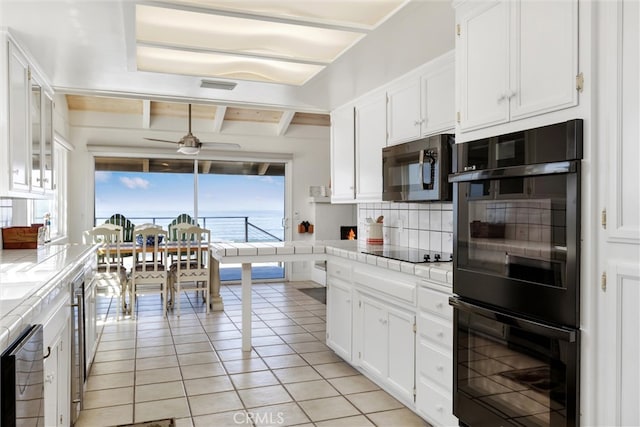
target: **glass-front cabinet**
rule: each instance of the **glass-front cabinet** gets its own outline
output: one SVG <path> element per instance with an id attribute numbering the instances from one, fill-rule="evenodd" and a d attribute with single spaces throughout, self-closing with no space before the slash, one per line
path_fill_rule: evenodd
<path id="1" fill-rule="evenodd" d="M 9 40 L 8 45 L 8 92 L 8 147 L 10 163 L 10 170 L 9 185 L 11 191 L 29 191 L 29 153 L 28 136 L 30 132 L 29 125 L 30 71 L 28 62 L 15 45 Z"/>
<path id="2" fill-rule="evenodd" d="M 53 92 L 46 83 L 45 78 L 38 73 L 23 50 L 9 36 L 4 39 L 7 65 L 6 84 L 7 103 L 6 144 L 0 144 L 7 160 L 8 179 L 0 181 L 8 183 L 0 187 L 0 196 L 23 197 L 49 197 L 55 187 L 53 171 L 54 162 L 53 149 Z"/>

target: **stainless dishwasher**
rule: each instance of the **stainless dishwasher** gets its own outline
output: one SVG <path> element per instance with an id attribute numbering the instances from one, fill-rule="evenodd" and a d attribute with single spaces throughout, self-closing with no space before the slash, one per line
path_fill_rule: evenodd
<path id="1" fill-rule="evenodd" d="M 84 284 L 84 271 L 81 269 L 72 275 L 71 290 L 71 320 L 72 324 L 71 343 L 71 396 L 70 417 L 71 425 L 74 425 L 83 406 L 83 398 L 84 386 L 86 379 L 85 356 L 86 352 L 85 347 Z"/>

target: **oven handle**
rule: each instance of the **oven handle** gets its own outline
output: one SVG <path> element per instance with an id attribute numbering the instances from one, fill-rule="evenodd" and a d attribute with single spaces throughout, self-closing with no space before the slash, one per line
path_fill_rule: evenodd
<path id="1" fill-rule="evenodd" d="M 576 342 L 576 330 L 547 325 L 513 316 L 508 314 L 498 312 L 463 301 L 455 297 L 449 297 L 449 304 L 455 308 L 465 311 L 475 313 L 507 325 L 516 326 L 521 329 L 534 333 L 545 336 L 549 338 L 558 339 L 571 343 Z"/>
<path id="2" fill-rule="evenodd" d="M 449 175 L 448 179 L 449 183 L 478 181 L 482 180 L 523 177 L 572 173 L 575 173 L 578 169 L 579 160 L 571 160 L 571 161 L 515 166 L 500 168 L 480 170 L 473 170 Z"/>

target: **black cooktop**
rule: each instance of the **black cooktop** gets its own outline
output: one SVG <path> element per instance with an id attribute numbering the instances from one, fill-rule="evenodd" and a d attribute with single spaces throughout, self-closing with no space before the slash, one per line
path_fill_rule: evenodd
<path id="1" fill-rule="evenodd" d="M 413 263 L 442 262 L 449 262 L 453 261 L 453 257 L 451 253 L 432 251 L 410 248 L 382 248 L 378 249 L 368 248 L 367 250 L 363 250 L 362 253 L 374 255 L 396 260 Z"/>

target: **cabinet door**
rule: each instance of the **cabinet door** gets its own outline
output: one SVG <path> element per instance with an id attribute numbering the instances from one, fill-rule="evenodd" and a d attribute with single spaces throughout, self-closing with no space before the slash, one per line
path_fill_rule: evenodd
<path id="1" fill-rule="evenodd" d="M 51 190 L 55 189 L 53 172 L 54 168 L 54 160 L 53 137 L 54 133 L 53 126 L 53 100 L 48 94 L 44 94 L 43 105 L 43 143 L 42 164 L 43 186 L 45 190 Z"/>
<path id="2" fill-rule="evenodd" d="M 43 111 L 42 106 L 43 95 L 42 86 L 36 80 L 32 78 L 31 85 L 30 113 L 31 137 L 31 191 L 41 193 L 44 191 L 42 172 L 42 149 L 43 145 L 42 132 L 43 128 L 42 123 L 42 115 Z"/>
<path id="3" fill-rule="evenodd" d="M 69 335 L 69 328 L 68 323 L 56 338 L 50 348 L 50 356 L 44 361 L 45 379 L 44 389 L 45 403 L 45 426 L 64 426 L 69 425 L 69 418 L 70 404 L 69 400 L 70 392 L 70 372 Z"/>
<path id="4" fill-rule="evenodd" d="M 388 100 L 387 111 L 388 141 L 388 145 L 391 145 L 419 138 L 421 134 L 421 123 L 422 119 L 420 110 L 421 104 L 420 95 L 420 80 L 417 78 L 411 78 L 401 84 L 391 88 L 387 93 Z"/>
<path id="5" fill-rule="evenodd" d="M 458 72 L 456 77 L 460 90 L 459 100 L 460 130 L 467 131 L 506 122 L 509 116 L 508 99 L 508 75 L 509 71 L 508 54 L 509 3 L 505 1 L 487 3 L 477 7 L 459 21 L 460 29 L 456 47 Z"/>
<path id="6" fill-rule="evenodd" d="M 355 113 L 353 107 L 347 107 L 335 110 L 331 114 L 331 176 L 332 202 L 353 202 L 355 194 L 354 189 L 355 163 L 354 140 L 354 121 Z"/>
<path id="7" fill-rule="evenodd" d="M 387 366 L 388 360 L 388 326 L 387 311 L 384 305 L 379 301 L 361 294 L 359 303 L 360 317 L 359 327 L 357 332 L 360 342 L 358 355 L 361 366 L 371 373 L 382 379 L 386 378 L 388 370 Z"/>
<path id="8" fill-rule="evenodd" d="M 386 146 L 386 98 L 384 93 L 366 99 L 356 107 L 356 201 L 382 201 L 382 148 Z"/>
<path id="9" fill-rule="evenodd" d="M 387 377 L 392 387 L 408 401 L 414 401 L 414 396 L 413 392 L 415 379 L 415 336 L 413 328 L 415 321 L 415 314 L 389 307 L 387 313 L 387 318 L 388 322 L 387 326 L 388 358 L 388 372 Z"/>
<path id="10" fill-rule="evenodd" d="M 333 349 L 339 356 L 350 362 L 352 355 L 352 295 L 350 286 L 333 277 L 328 277 L 327 282 L 328 293 L 327 298 L 327 345 Z"/>
<path id="11" fill-rule="evenodd" d="M 510 115 L 513 120 L 577 105 L 578 92 L 575 87 L 575 80 L 578 69 L 578 0 L 555 0 L 542 2 L 522 1 L 513 3 L 512 8 L 511 49 L 510 56 L 511 68 Z"/>
<path id="12" fill-rule="evenodd" d="M 422 135 L 425 136 L 454 129 L 455 125 L 455 65 L 452 63 L 442 69 L 421 77 L 422 103 Z"/>
<path id="13" fill-rule="evenodd" d="M 10 183 L 10 189 L 16 191 L 29 191 L 29 177 L 28 173 L 30 166 L 29 148 L 31 144 L 29 140 L 29 103 L 30 91 L 28 63 L 24 57 L 10 41 L 9 44 L 9 122 L 9 133 Z"/>

